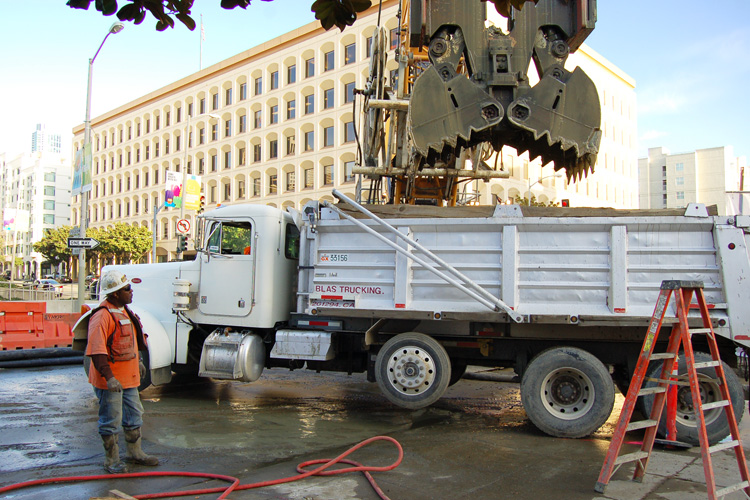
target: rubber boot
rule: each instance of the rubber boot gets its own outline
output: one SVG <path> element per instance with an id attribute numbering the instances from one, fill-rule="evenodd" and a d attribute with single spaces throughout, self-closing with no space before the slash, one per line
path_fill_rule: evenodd
<path id="1" fill-rule="evenodd" d="M 103 444 L 105 451 L 105 456 L 104 469 L 109 473 L 113 474 L 126 473 L 127 471 L 127 465 L 121 461 L 119 454 L 118 435 L 114 435 L 102 435 Z"/>
<path id="2" fill-rule="evenodd" d="M 127 447 L 125 462 L 134 463 L 141 465 L 154 466 L 158 465 L 159 461 L 156 457 L 148 455 L 141 450 L 141 432 L 140 428 L 129 430 L 125 430 L 126 449 Z"/>

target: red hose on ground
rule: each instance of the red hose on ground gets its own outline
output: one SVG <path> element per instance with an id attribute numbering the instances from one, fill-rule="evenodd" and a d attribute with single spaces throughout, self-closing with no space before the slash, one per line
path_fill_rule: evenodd
<path id="1" fill-rule="evenodd" d="M 0 494 L 27 487 L 47 484 L 121 478 L 181 476 L 223 480 L 232 483 L 227 487 L 211 488 L 196 490 L 134 495 L 137 499 L 163 498 L 193 495 L 203 495 L 211 493 L 221 493 L 217 500 L 225 499 L 230 492 L 281 484 L 295 481 L 315 475 L 326 476 L 354 472 L 362 472 L 380 498 L 384 500 L 390 500 L 376 484 L 374 479 L 368 472 L 373 471 L 389 471 L 399 466 L 403 458 L 403 448 L 396 440 L 388 436 L 375 436 L 359 443 L 333 459 L 321 459 L 304 462 L 297 466 L 298 475 L 279 479 L 241 485 L 239 479 L 231 476 L 216 474 L 188 472 L 149 472 L 51 478 L 13 484 L 0 488 Z M 360 448 L 373 442 L 382 440 L 391 442 L 398 448 L 398 458 L 394 463 L 388 466 L 366 466 L 344 458 Z M 346 463 L 354 466 L 328 471 L 327 469 L 337 463 Z M 324 464 L 314 470 L 304 471 L 305 467 L 320 463 Z"/>

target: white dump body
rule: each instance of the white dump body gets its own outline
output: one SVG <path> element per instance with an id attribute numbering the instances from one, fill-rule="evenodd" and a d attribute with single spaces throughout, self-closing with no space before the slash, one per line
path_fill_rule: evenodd
<path id="1" fill-rule="evenodd" d="M 709 216 L 703 205 L 690 205 L 683 215 L 654 215 L 650 212 L 586 209 L 548 212 L 548 216 L 523 215 L 521 206 L 500 206 L 483 216 L 445 216 L 451 210 L 442 208 L 431 218 L 426 207 L 410 207 L 420 214 L 410 218 L 408 209 L 392 210 L 382 220 L 422 245 L 519 314 L 525 322 L 564 322 L 578 324 L 641 324 L 652 315 L 662 280 L 702 281 L 718 334 L 750 346 L 750 263 L 743 229 L 737 227 L 734 217 Z M 330 208 L 322 208 L 313 228 L 307 221 L 302 230 L 300 297 L 297 311 L 312 314 L 432 319 L 486 317 L 487 313 L 504 316 L 403 254 Z M 376 221 L 359 215 L 358 220 L 417 258 L 427 258 Z"/>

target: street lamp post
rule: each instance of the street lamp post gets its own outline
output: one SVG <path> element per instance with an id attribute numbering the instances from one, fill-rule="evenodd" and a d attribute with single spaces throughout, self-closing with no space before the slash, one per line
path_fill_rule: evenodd
<path id="1" fill-rule="evenodd" d="M 182 176 L 180 194 L 180 215 L 179 220 L 183 220 L 185 216 L 186 188 L 186 182 L 187 178 L 186 176 L 188 157 L 188 151 L 190 143 L 190 125 L 191 117 L 189 113 L 187 113 L 187 118 L 185 130 L 185 150 L 183 164 L 181 168 L 182 172 Z M 176 255 L 178 261 L 182 259 L 182 252 L 178 242 Z"/>
<path id="2" fill-rule="evenodd" d="M 92 76 L 93 72 L 93 64 L 96 58 L 110 34 L 117 34 L 125 28 L 122 22 L 115 22 L 111 26 L 93 57 L 89 59 L 85 122 L 84 139 L 84 157 L 86 160 L 87 145 L 91 144 L 91 125 L 90 121 Z M 80 249 L 79 257 L 78 280 L 78 294 L 77 307 L 80 309 L 84 302 L 85 286 L 85 272 L 86 252 L 85 247 Z M 88 203 L 89 193 L 82 190 L 81 194 L 80 227 L 80 236 L 85 238 L 88 225 Z M 89 145 L 88 151 L 92 150 Z"/>
<path id="3" fill-rule="evenodd" d="M 528 183 L 529 183 L 527 191 L 527 198 L 529 206 L 531 205 L 531 188 L 545 179 L 554 177 L 555 178 L 559 178 L 563 176 L 562 172 L 541 177 L 533 183 L 531 183 L 531 179 L 529 176 Z"/>

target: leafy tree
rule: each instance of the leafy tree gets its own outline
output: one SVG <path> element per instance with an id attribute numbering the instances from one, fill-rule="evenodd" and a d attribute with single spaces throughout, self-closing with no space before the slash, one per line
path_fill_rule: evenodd
<path id="1" fill-rule="evenodd" d="M 174 27 L 175 18 L 181 22 L 191 31 L 195 29 L 196 25 L 195 21 L 191 16 L 191 10 L 195 0 L 123 0 L 124 5 L 118 9 L 118 0 L 94 0 L 96 10 L 107 16 L 114 14 L 122 21 L 130 21 L 141 25 L 148 12 L 157 20 L 156 31 L 162 31 Z M 335 25 L 342 31 L 353 24 L 358 14 L 369 8 L 372 4 L 371 0 L 317 0 L 312 4 L 311 9 L 326 31 Z M 537 3 L 539 0 L 483 0 L 492 2 L 498 12 L 508 18 L 512 6 L 519 10 L 527 1 Z M 252 0 L 221 0 L 220 7 L 231 10 L 240 7 L 245 10 Z M 68 0 L 66 4 L 72 8 L 87 10 L 93 0 Z"/>
<path id="2" fill-rule="evenodd" d="M 68 248 L 67 241 L 70 235 L 71 226 L 62 226 L 58 228 L 47 229 L 42 239 L 38 242 L 33 243 L 33 247 L 34 251 L 41 253 L 46 260 L 48 262 L 56 267 L 63 262 L 69 262 L 72 256 L 71 249 Z"/>
<path id="3" fill-rule="evenodd" d="M 152 249 L 152 232 L 144 226 L 133 226 L 123 223 L 116 223 L 112 228 L 90 228 L 87 232 L 87 236 L 95 238 L 99 242 L 99 246 L 93 250 L 102 260 L 114 263 L 138 262 Z"/>
<path id="4" fill-rule="evenodd" d="M 520 195 L 516 195 L 514 200 L 514 204 L 522 205 L 527 206 L 550 207 L 558 207 L 560 206 L 558 202 L 551 202 L 547 203 L 538 201 L 535 196 L 532 195 L 530 201 L 525 197 L 522 198 Z"/>

